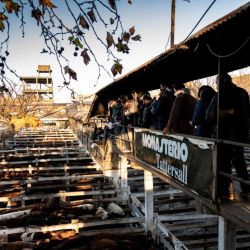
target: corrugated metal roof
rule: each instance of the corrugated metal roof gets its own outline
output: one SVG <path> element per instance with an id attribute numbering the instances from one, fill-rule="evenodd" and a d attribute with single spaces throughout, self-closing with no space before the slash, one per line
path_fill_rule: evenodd
<path id="1" fill-rule="evenodd" d="M 230 13 L 213 22 L 191 36 L 186 40 L 184 44 L 188 44 L 191 41 L 199 38 L 206 33 L 216 29 L 219 26 L 236 16 L 241 14 L 243 12 L 250 8 L 250 2 L 249 2 Z M 114 82 L 110 83 L 110 85 L 120 81 L 121 80 L 138 71 L 138 70 L 142 70 L 142 69 L 147 67 L 153 63 L 156 62 L 163 57 L 165 57 L 170 54 L 171 54 L 177 50 L 177 49 L 181 49 L 181 46 L 183 42 L 182 42 L 162 53 L 153 58 L 141 65 L 124 75 L 116 79 Z M 104 90 L 107 86 L 103 88 Z"/>
<path id="2" fill-rule="evenodd" d="M 208 32 L 215 29 L 216 28 L 224 23 L 229 22 L 227 21 L 239 15 L 245 11 L 250 8 L 250 2 L 249 2 L 244 5 L 224 16 L 210 24 L 205 27 L 190 37 L 187 41 L 188 42 L 193 39 L 196 38 L 196 39 Z"/>
<path id="3" fill-rule="evenodd" d="M 115 98 L 122 94 L 127 94 L 135 90 L 151 90 L 159 87 L 160 82 L 164 81 L 169 82 L 185 82 L 205 77 L 216 74 L 218 69 L 218 58 L 208 49 L 208 45 L 218 53 L 223 55 L 226 54 L 232 54 L 231 52 L 238 48 L 248 39 L 250 34 L 249 29 L 245 28 L 250 22 L 250 2 L 232 12 L 226 15 L 197 32 L 191 36 L 184 42 L 178 44 L 174 47 L 162 53 L 121 77 L 97 92 L 98 98 L 94 101 L 94 106 L 101 102 L 107 104 L 107 98 Z M 224 71 L 231 71 L 236 69 L 245 67 L 250 65 L 250 43 L 247 41 L 243 48 L 232 56 L 227 58 L 223 58 L 222 65 Z M 96 109 L 93 106 L 93 111 Z"/>

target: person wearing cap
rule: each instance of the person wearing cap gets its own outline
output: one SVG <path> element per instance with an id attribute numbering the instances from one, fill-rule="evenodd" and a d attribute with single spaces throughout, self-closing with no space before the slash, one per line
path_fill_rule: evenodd
<path id="1" fill-rule="evenodd" d="M 160 95 L 158 99 L 155 111 L 155 113 L 157 120 L 157 129 L 159 130 L 163 130 L 168 120 L 172 107 L 175 97 L 173 88 L 170 87 L 163 83 L 161 83 L 160 86 Z"/>
<path id="2" fill-rule="evenodd" d="M 151 113 L 152 105 L 152 99 L 150 95 L 148 94 L 144 94 L 142 100 L 143 100 L 144 110 L 143 108 L 142 123 L 142 127 L 145 128 L 156 129 L 156 119 L 152 112 Z"/>
<path id="3" fill-rule="evenodd" d="M 163 134 L 173 133 L 177 133 L 188 134 L 193 135 L 194 131 L 194 127 L 190 122 L 192 119 L 193 114 L 196 103 L 196 99 L 192 96 L 191 97 L 190 91 L 187 87 L 186 89 L 184 83 L 178 83 L 174 85 L 175 95 L 176 97 L 174 101 L 168 121 L 166 126 L 163 130 Z"/>

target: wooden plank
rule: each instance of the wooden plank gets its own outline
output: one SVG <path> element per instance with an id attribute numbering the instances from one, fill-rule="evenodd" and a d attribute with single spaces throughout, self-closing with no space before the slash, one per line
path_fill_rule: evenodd
<path id="1" fill-rule="evenodd" d="M 141 233 L 145 233 L 145 231 L 143 227 L 131 227 L 131 226 L 127 228 L 115 228 L 115 232 L 119 232 L 119 234 L 126 234 Z M 114 228 L 110 229 L 106 229 L 104 228 L 102 229 L 101 229 L 82 231 L 79 232 L 80 235 L 89 236 L 93 236 L 98 234 L 113 233 L 114 233 Z"/>
<path id="2" fill-rule="evenodd" d="M 18 218 L 18 217 L 26 215 L 30 213 L 31 211 L 31 209 L 27 209 L 27 210 L 18 211 L 16 212 L 12 212 L 4 214 L 1 214 L 0 217 L 0 221 L 6 220 L 7 219 L 11 219 Z"/>
<path id="3" fill-rule="evenodd" d="M 178 239 L 173 235 L 175 234 L 173 234 L 160 222 L 159 221 L 156 225 L 156 229 L 159 234 L 163 234 L 164 236 L 168 237 L 169 240 L 171 240 L 174 246 L 174 249 L 178 249 L 187 250 L 189 249 Z"/>
<path id="4" fill-rule="evenodd" d="M 96 169 L 96 167 L 94 166 L 60 166 L 62 167 L 58 166 L 42 167 L 30 167 L 16 166 L 18 167 L 14 167 L 7 168 L 9 167 L 1 168 L 0 167 L 0 172 L 8 172 L 12 171 L 17 172 L 23 172 L 31 170 L 34 171 L 46 171 L 53 170 L 51 171 L 62 170 L 66 171 L 71 170 L 81 170 L 92 169 Z"/>
<path id="5" fill-rule="evenodd" d="M 46 182 L 48 181 L 65 180 L 74 180 L 89 179 L 98 178 L 102 178 L 105 176 L 101 173 L 96 173 L 98 174 L 81 174 L 68 176 L 64 176 L 42 177 L 36 177 L 31 179 L 25 180 L 24 179 L 9 181 L 0 181 L 0 186 L 3 185 L 17 184 L 24 183 L 22 184 L 42 182 L 44 181 Z"/>
<path id="6" fill-rule="evenodd" d="M 237 201 L 229 201 L 225 203 L 220 204 L 220 214 L 222 215 L 236 224 L 240 226 L 250 232 L 250 202 L 249 200 L 245 200 L 241 202 Z"/>
<path id="7" fill-rule="evenodd" d="M 24 153 L 31 152 L 72 152 L 80 152 L 84 150 L 86 148 L 82 146 L 78 146 L 76 147 L 42 147 L 30 148 L 28 147 L 24 148 L 8 149 L 4 150 L 0 150 L 0 155 Z"/>
<path id="8" fill-rule="evenodd" d="M 218 229 L 218 218 L 210 218 L 209 220 L 205 220 L 185 221 L 184 224 L 175 224 L 171 222 L 172 223 L 167 223 L 163 222 L 163 223 L 169 230 L 175 234 L 175 232 L 182 231 L 190 230 L 200 228 L 213 227 L 217 227 Z"/>
<path id="9" fill-rule="evenodd" d="M 166 190 L 154 191 L 154 196 L 167 195 L 174 194 L 183 193 L 183 191 L 175 189 L 171 190 Z M 143 192 L 134 192 L 136 193 L 132 193 L 136 196 L 134 197 L 141 198 L 145 196 L 145 193 Z"/>
<path id="10" fill-rule="evenodd" d="M 81 156 L 83 157 L 74 157 L 60 158 L 42 159 L 38 159 L 38 158 L 34 160 L 16 161 L 2 161 L 0 162 L 0 166 L 13 165 L 30 164 L 46 163 L 59 162 L 75 161 L 88 160 L 86 159 L 91 160 L 91 157 L 87 156 L 88 157 Z"/>
<path id="11" fill-rule="evenodd" d="M 41 226 L 33 227 L 22 227 L 14 228 L 0 229 L 0 235 L 5 235 L 25 233 L 49 232 L 63 230 L 76 230 L 82 228 L 86 228 L 96 226 L 112 225 L 113 224 L 117 225 L 118 224 L 141 223 L 143 221 L 139 218 L 133 217 L 125 218 L 120 218 L 104 220 L 90 221 L 74 223 L 56 225 L 39 227 Z"/>
<path id="12" fill-rule="evenodd" d="M 105 195 L 116 194 L 116 191 L 114 190 L 99 190 L 97 191 L 79 191 L 67 192 L 63 193 L 63 195 L 60 193 L 41 194 L 32 195 L 26 196 L 8 197 L 0 197 L 0 202 L 17 201 L 21 201 L 32 200 L 50 198 L 59 198 L 63 196 L 68 197 L 80 196 L 97 195 Z"/>
<path id="13" fill-rule="evenodd" d="M 23 154 L 25 153 L 20 154 L 20 153 L 8 155 L 4 155 L 0 156 L 2 158 L 10 157 L 11 158 L 18 158 L 16 159 L 23 158 L 37 158 L 47 156 L 66 156 L 79 154 L 83 154 L 86 152 L 84 151 L 65 151 L 63 152 L 51 152 L 35 153 Z"/>
<path id="14" fill-rule="evenodd" d="M 158 215 L 158 219 L 162 222 L 168 221 L 189 220 L 205 219 L 216 218 L 218 219 L 218 216 L 216 215 L 200 214 L 193 214 L 187 215 L 189 214 L 185 215 L 186 214 L 182 215 Z"/>

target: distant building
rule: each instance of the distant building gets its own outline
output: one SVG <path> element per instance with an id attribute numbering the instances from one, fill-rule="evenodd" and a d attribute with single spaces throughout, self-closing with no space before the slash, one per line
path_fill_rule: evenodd
<path id="1" fill-rule="evenodd" d="M 37 100 L 42 101 L 49 102 L 53 102 L 54 98 L 53 93 L 53 83 L 51 75 L 52 69 L 51 71 L 50 65 L 38 65 L 38 70 L 37 68 L 38 75 L 36 76 L 25 76 L 21 77 L 21 78 L 23 85 L 23 94 L 26 95 L 36 95 L 37 99 Z"/>
<path id="2" fill-rule="evenodd" d="M 72 120 L 78 121 L 80 120 L 85 121 L 93 100 L 93 96 L 77 96 L 76 99 L 73 95 L 70 103 L 54 103 L 53 82 L 51 74 L 52 72 L 50 65 L 38 65 L 37 72 L 37 76 L 23 76 L 21 77 L 23 89 L 22 95 L 20 97 L 13 100 L 9 97 L 4 98 L 0 98 L 0 102 L 1 106 L 5 108 L 2 113 L 6 113 L 10 117 L 23 117 L 24 115 L 37 117 L 41 123 L 42 126 L 46 126 L 67 127 Z M 8 102 L 7 98 L 11 99 Z"/>

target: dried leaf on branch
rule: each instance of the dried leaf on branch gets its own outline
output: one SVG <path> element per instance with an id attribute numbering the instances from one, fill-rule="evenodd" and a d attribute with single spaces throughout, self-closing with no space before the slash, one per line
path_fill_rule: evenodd
<path id="1" fill-rule="evenodd" d="M 7 16 L 1 13 L 0 14 L 0 29 L 2 32 L 5 28 L 4 22 L 2 22 L 8 19 L 8 17 Z"/>
<path id="2" fill-rule="evenodd" d="M 123 43 L 122 44 L 122 39 L 118 38 L 118 43 L 114 45 L 116 46 L 118 52 L 127 53 L 128 54 L 130 49 L 129 48 L 127 44 Z"/>
<path id="3" fill-rule="evenodd" d="M 93 24 L 93 22 L 97 22 L 93 9 L 88 12 L 87 13 L 90 18 L 92 22 Z"/>
<path id="4" fill-rule="evenodd" d="M 18 16 L 18 13 L 20 9 L 20 5 L 17 3 L 11 1 L 7 1 L 5 5 L 5 8 L 8 13 L 12 13 L 14 11 L 17 16 Z"/>
<path id="5" fill-rule="evenodd" d="M 79 20 L 79 24 L 80 24 L 82 28 L 87 29 L 89 29 L 89 25 L 85 18 L 81 15 L 80 14 Z"/>
<path id="6" fill-rule="evenodd" d="M 141 36 L 139 34 L 133 37 L 130 38 L 134 41 L 141 41 Z"/>
<path id="7" fill-rule="evenodd" d="M 41 5 L 45 6 L 49 8 L 57 8 L 52 2 L 51 0 L 39 0 L 40 4 Z"/>
<path id="8" fill-rule="evenodd" d="M 111 71 L 114 77 L 115 75 L 116 77 L 117 73 L 121 74 L 122 72 L 123 67 L 122 64 L 120 64 L 119 60 L 116 60 L 111 69 Z"/>
<path id="9" fill-rule="evenodd" d="M 130 35 L 133 36 L 135 32 L 135 27 L 134 26 L 130 28 L 129 31 Z"/>
<path id="10" fill-rule="evenodd" d="M 130 34 L 128 32 L 124 32 L 122 35 L 122 40 L 126 42 L 127 43 L 128 43 L 130 38 Z"/>
<path id="11" fill-rule="evenodd" d="M 8 17 L 2 13 L 0 13 L 0 21 L 3 21 L 8 19 Z"/>
<path id="12" fill-rule="evenodd" d="M 2 32 L 5 28 L 5 27 L 4 23 L 0 20 L 0 29 Z"/>
<path id="13" fill-rule="evenodd" d="M 41 17 L 42 19 L 43 15 L 40 9 L 38 7 L 37 9 L 33 9 L 31 13 L 31 16 L 35 18 L 37 20 L 37 24 L 38 26 L 41 21 Z"/>
<path id="14" fill-rule="evenodd" d="M 62 54 L 64 50 L 61 41 L 67 39 L 69 43 L 74 49 L 74 56 L 82 56 L 84 64 L 88 65 L 91 60 L 90 53 L 94 56 L 100 72 L 103 68 L 106 72 L 110 71 L 101 64 L 95 50 L 92 47 L 92 42 L 88 41 L 85 36 L 85 32 L 95 36 L 96 41 L 100 42 L 108 55 L 108 60 L 113 57 L 113 61 L 117 59 L 112 50 L 117 50 L 114 52 L 130 53 L 129 44 L 133 41 L 141 41 L 141 35 L 135 35 L 135 27 L 131 27 L 130 29 L 125 31 L 122 26 L 122 22 L 118 10 L 118 0 L 105 0 L 105 3 L 101 7 L 96 3 L 102 1 L 71 1 L 79 3 L 73 8 L 70 1 L 40 0 L 31 0 L 27 1 L 19 0 L 0 0 L 0 4 L 2 8 L 0 15 L 0 31 L 4 31 L 12 25 L 13 21 L 11 17 L 15 14 L 21 23 L 22 35 L 26 37 L 25 28 L 27 22 L 26 13 L 30 13 L 31 19 L 35 19 L 44 42 L 39 53 L 45 53 L 57 55 L 57 59 L 60 65 L 65 82 L 63 86 L 70 84 L 70 80 L 65 80 L 64 72 L 69 75 L 68 79 L 72 78 L 77 80 L 77 73 L 67 66 L 63 68 L 62 60 L 66 60 L 69 66 L 69 58 L 66 58 L 66 53 Z M 11 36 L 8 36 L 7 32 L 3 32 L 4 36 L 3 45 L 0 50 L 1 54 L 5 53 L 7 58 L 9 52 L 9 48 L 8 44 Z M 113 75 L 121 74 L 123 67 L 119 61 L 115 61 L 112 70 Z M 99 31 L 99 23 L 105 30 L 107 35 L 104 38 Z M 70 14 L 73 18 L 73 23 L 66 23 L 65 16 Z M 4 75 L 7 68 L 3 69 L 3 63 L 1 75 Z M 61 11 L 55 13 L 54 8 L 60 8 Z M 86 3 L 83 9 L 80 2 Z M 94 22 L 98 22 L 98 26 L 93 25 Z M 131 0 L 127 3 L 132 4 Z M 11 30 L 16 30 L 11 27 Z M 117 34 L 121 31 L 120 35 Z"/>
<path id="15" fill-rule="evenodd" d="M 43 50 L 39 53 L 48 53 L 48 49 L 47 51 L 44 47 Z"/>
<path id="16" fill-rule="evenodd" d="M 107 31 L 107 35 L 106 39 L 108 48 L 109 48 L 114 44 L 114 40 L 112 35 L 108 32 Z"/>
<path id="17" fill-rule="evenodd" d="M 83 60 L 86 66 L 87 64 L 88 66 L 89 61 L 90 63 L 90 58 L 87 52 L 89 50 L 85 48 L 81 53 L 82 58 L 83 56 Z"/>
<path id="18" fill-rule="evenodd" d="M 72 79 L 77 80 L 77 73 L 68 66 L 65 66 L 64 68 L 65 74 L 69 74 L 70 78 L 74 78 Z"/>
<path id="19" fill-rule="evenodd" d="M 112 9 L 116 10 L 116 7 L 115 0 L 110 0 L 108 1 L 110 6 L 111 6 Z"/>

